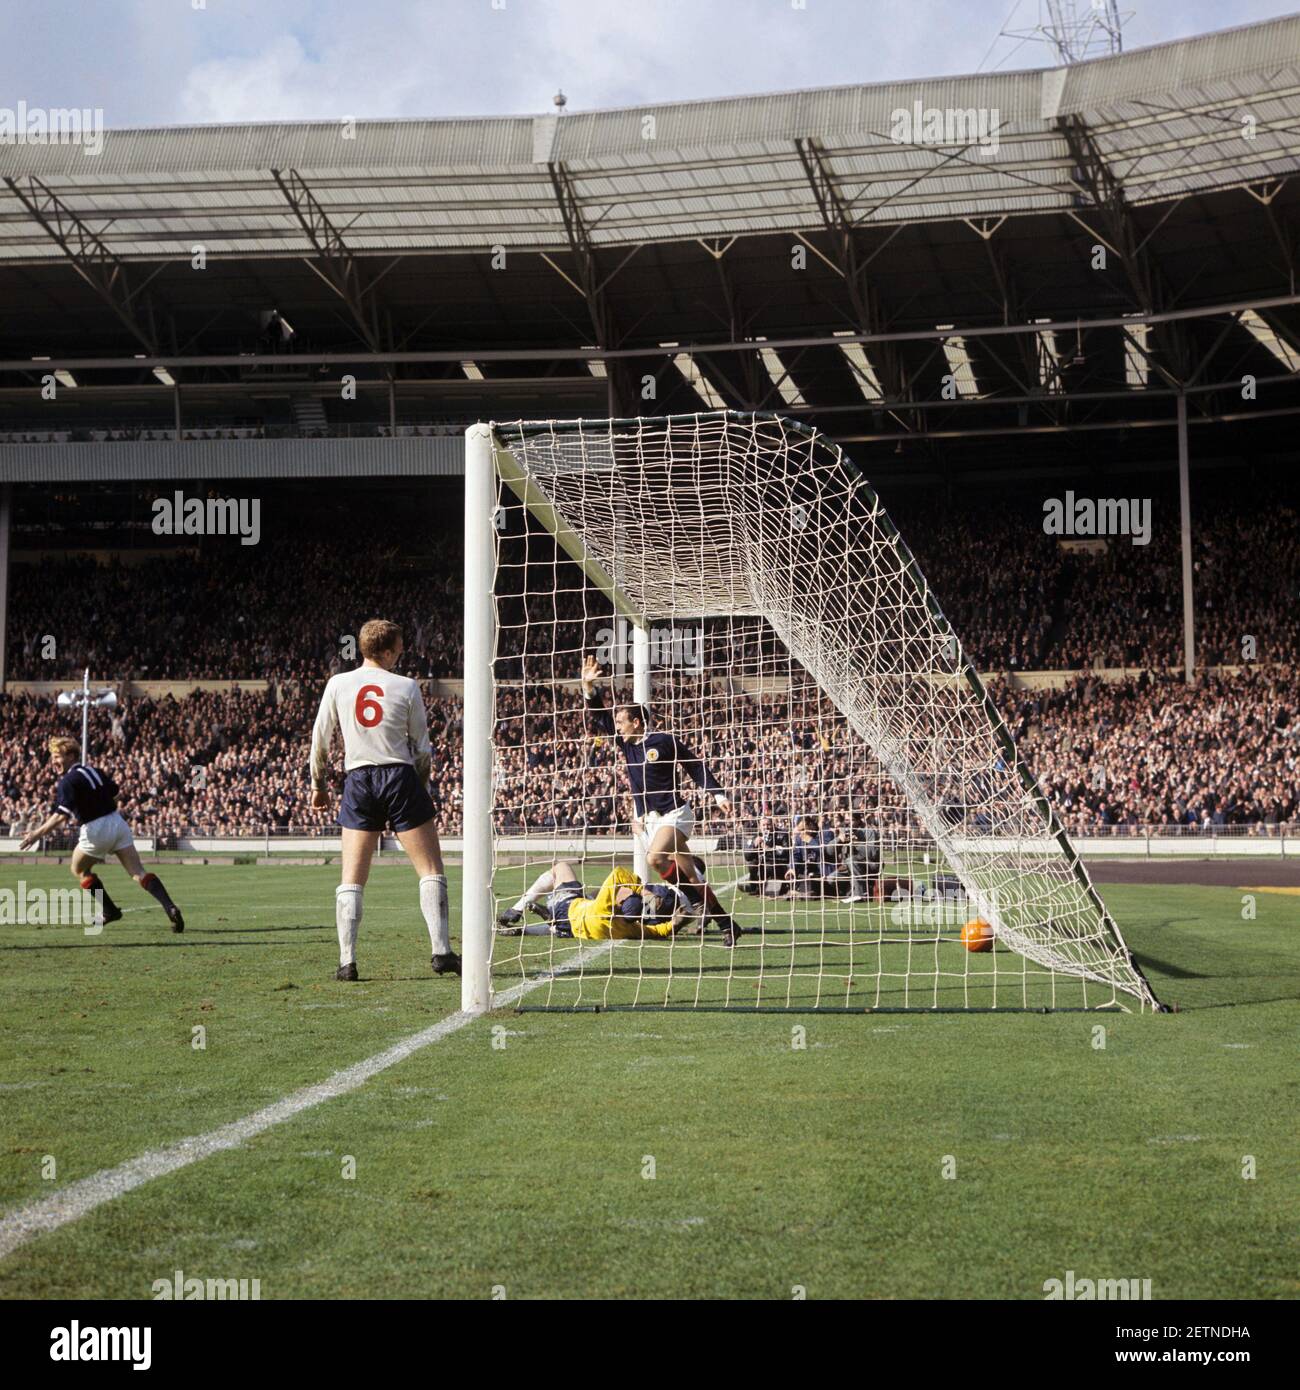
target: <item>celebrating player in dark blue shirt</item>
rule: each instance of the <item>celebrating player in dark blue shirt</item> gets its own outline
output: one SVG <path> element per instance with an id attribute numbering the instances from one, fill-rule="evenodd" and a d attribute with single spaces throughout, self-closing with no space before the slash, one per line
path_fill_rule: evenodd
<path id="1" fill-rule="evenodd" d="M 719 923 L 725 945 L 733 945 L 739 929 L 706 883 L 700 862 L 690 850 L 689 839 L 695 812 L 679 786 L 679 772 L 684 772 L 696 785 L 713 795 L 716 805 L 727 814 L 732 808 L 727 793 L 700 757 L 672 733 L 651 730 L 649 709 L 637 703 L 618 703 L 611 712 L 595 687 L 601 670 L 593 656 L 584 659 L 581 678 L 586 708 L 596 729 L 613 737 L 626 765 L 634 806 L 633 831 L 644 838 L 649 866 L 669 882 L 678 884 L 690 897 L 698 893 L 703 899 L 708 919 Z"/>
<path id="2" fill-rule="evenodd" d="M 80 750 L 76 741 L 68 737 L 52 737 L 49 742 L 50 757 L 60 774 L 52 813 L 41 825 L 27 832 L 20 844 L 20 851 L 29 848 L 50 833 L 72 820 L 81 828 L 69 867 L 83 889 L 98 893 L 105 924 L 119 920 L 124 914 L 107 893 L 93 867 L 114 854 L 126 870 L 164 909 L 174 932 L 184 931 L 183 916 L 156 875 L 144 869 L 129 827 L 117 809 L 117 786 L 111 776 L 99 769 L 77 761 Z"/>

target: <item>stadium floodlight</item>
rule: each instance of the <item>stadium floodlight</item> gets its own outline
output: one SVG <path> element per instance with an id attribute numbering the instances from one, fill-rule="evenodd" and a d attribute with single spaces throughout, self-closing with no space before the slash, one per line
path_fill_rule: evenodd
<path id="1" fill-rule="evenodd" d="M 853 371 L 855 381 L 864 398 L 870 401 L 879 402 L 885 399 L 884 393 L 874 368 L 868 359 L 862 346 L 857 343 L 842 343 L 840 347 L 841 352 Z M 835 332 L 834 336 L 843 337 L 851 335 L 854 330 L 840 330 Z"/>
<path id="2" fill-rule="evenodd" d="M 760 359 L 771 382 L 787 405 L 797 408 L 807 408 L 807 403 L 785 364 L 778 353 L 773 349 L 764 346 L 759 349 Z M 760 338 L 755 341 L 763 343 L 766 339 Z"/>
<path id="3" fill-rule="evenodd" d="M 725 402 L 689 353 L 676 352 L 673 359 L 675 366 L 698 397 L 712 410 L 720 410 L 725 408 Z"/>
<path id="4" fill-rule="evenodd" d="M 961 334 L 955 334 L 942 340 L 942 346 L 949 368 L 949 373 L 958 392 L 964 398 L 973 398 L 979 396 L 979 389 L 965 339 Z M 940 325 L 949 329 L 952 325 Z"/>
<path id="5" fill-rule="evenodd" d="M 83 671 L 83 684 L 81 690 L 69 690 L 58 693 L 56 704 L 61 707 L 80 707 L 82 715 L 81 761 L 88 762 L 90 756 L 88 743 L 89 723 L 89 712 L 92 706 L 111 710 L 117 707 L 118 701 L 116 693 L 111 689 L 105 689 L 92 693 L 89 681 L 89 667 Z"/>
<path id="6" fill-rule="evenodd" d="M 1126 383 L 1130 388 L 1143 389 L 1148 388 L 1150 373 L 1150 357 L 1149 353 L 1150 325 L 1146 323 L 1133 323 L 1124 333 Z M 1081 344 L 1075 358 L 1076 364 L 1082 363 L 1083 359 Z"/>
<path id="7" fill-rule="evenodd" d="M 512 977 L 547 1008 L 745 1008 L 878 1010 L 1162 1008 L 901 535 L 863 474 L 827 436 L 779 416 L 715 412 L 661 418 L 475 425 L 466 435 L 463 1008 L 490 1008 L 492 980 Z M 573 865 L 589 889 L 636 852 L 625 768 L 611 739 L 593 726 L 576 678 L 594 654 L 618 699 L 650 704 L 653 730 L 673 733 L 708 765 L 727 792 L 711 823 L 690 833 L 715 891 L 745 931 L 733 948 L 719 932 L 594 942 L 556 935 L 493 936 L 495 915 L 557 859 Z M 633 630 L 631 677 L 613 650 L 625 625 Z M 763 845 L 763 834 L 782 842 L 798 819 L 799 847 Z"/>
<path id="8" fill-rule="evenodd" d="M 1292 344 L 1281 338 L 1273 327 L 1255 309 L 1246 309 L 1241 316 L 1241 324 L 1261 346 L 1268 350 L 1290 373 L 1300 371 L 1300 353 Z"/>

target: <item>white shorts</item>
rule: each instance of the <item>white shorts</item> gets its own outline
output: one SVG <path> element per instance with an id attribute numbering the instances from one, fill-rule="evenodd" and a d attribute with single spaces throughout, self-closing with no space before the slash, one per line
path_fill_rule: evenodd
<path id="1" fill-rule="evenodd" d="M 648 850 L 660 828 L 665 825 L 671 826 L 687 839 L 692 834 L 694 823 L 694 809 L 688 802 L 666 814 L 654 812 L 647 813 L 643 820 L 643 841 Z"/>
<path id="2" fill-rule="evenodd" d="M 125 849 L 132 848 L 134 843 L 131 830 L 119 812 L 115 811 L 81 826 L 77 848 L 96 860 L 105 860 Z"/>

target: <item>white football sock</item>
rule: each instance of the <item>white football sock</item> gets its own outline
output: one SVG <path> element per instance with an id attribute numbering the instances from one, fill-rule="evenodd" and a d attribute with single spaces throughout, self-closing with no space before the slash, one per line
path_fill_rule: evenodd
<path id="1" fill-rule="evenodd" d="M 434 955 L 450 954 L 449 928 L 449 912 L 447 882 L 444 874 L 422 876 L 419 881 L 419 893 L 421 910 L 426 922 Z"/>
<path id="2" fill-rule="evenodd" d="M 341 967 L 354 963 L 356 943 L 363 910 L 362 902 L 363 886 L 356 884 L 341 884 L 336 890 L 336 925 L 338 935 Z"/>
<path id="3" fill-rule="evenodd" d="M 553 873 L 549 870 L 539 876 L 514 905 L 514 910 L 524 912 L 534 903 L 538 901 L 552 890 L 555 886 Z"/>

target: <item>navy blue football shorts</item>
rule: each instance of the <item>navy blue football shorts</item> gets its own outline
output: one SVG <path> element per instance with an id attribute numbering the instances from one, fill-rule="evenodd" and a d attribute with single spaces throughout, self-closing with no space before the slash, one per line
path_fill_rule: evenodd
<path id="1" fill-rule="evenodd" d="M 546 915 L 558 935 L 572 936 L 568 914 L 569 907 L 574 900 L 583 896 L 583 887 L 580 881 L 568 880 L 555 886 L 549 894 L 546 901 Z"/>
<path id="2" fill-rule="evenodd" d="M 356 767 L 346 773 L 338 822 L 344 828 L 375 832 L 390 828 L 396 833 L 421 826 L 434 817 L 434 807 L 428 791 L 420 782 L 413 767 L 408 764 Z"/>

